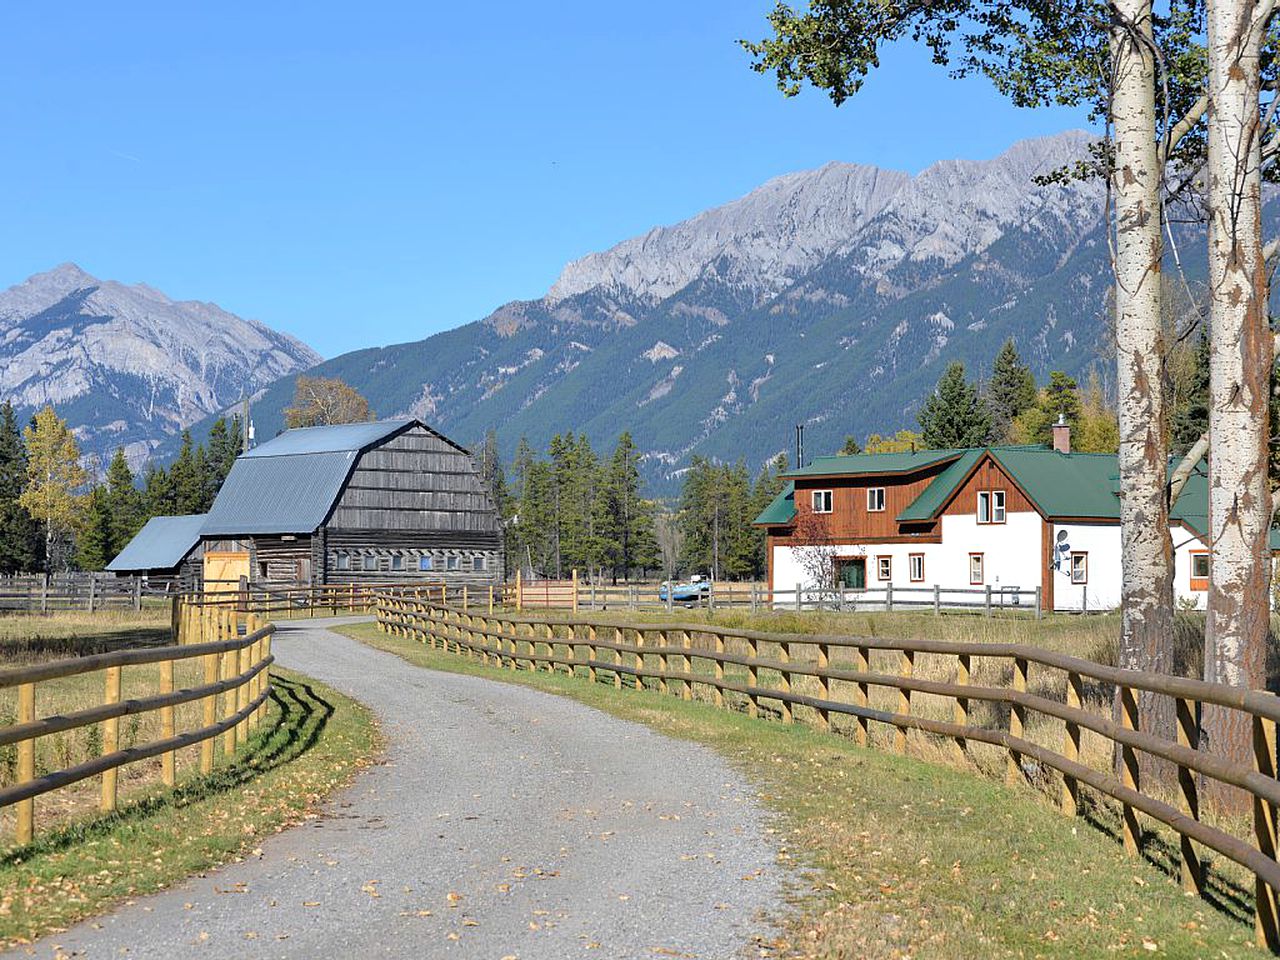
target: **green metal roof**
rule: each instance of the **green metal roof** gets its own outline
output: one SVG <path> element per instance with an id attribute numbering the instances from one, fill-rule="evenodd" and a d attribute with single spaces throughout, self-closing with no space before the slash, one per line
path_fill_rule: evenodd
<path id="1" fill-rule="evenodd" d="M 793 477 L 840 475 L 874 475 L 894 473 L 910 473 L 959 456 L 967 451 L 954 449 L 944 449 L 897 453 L 865 454 L 841 456 L 817 457 L 810 465 L 787 472 L 784 476 Z"/>
<path id="2" fill-rule="evenodd" d="M 1091 517 L 1119 519 L 1118 480 L 1117 458 L 1114 454 L 1060 453 L 1049 448 L 997 447 L 990 450 L 993 457 L 1027 495 L 1043 515 L 1049 518 L 1062 517 Z"/>
<path id="3" fill-rule="evenodd" d="M 794 495 L 794 482 L 788 482 L 775 498 L 753 522 L 757 525 L 784 525 L 790 523 L 795 514 Z"/>
<path id="4" fill-rule="evenodd" d="M 963 451 L 959 458 L 940 473 L 925 489 L 896 519 L 900 522 L 923 521 L 930 520 L 962 482 L 966 476 L 985 451 L 982 447 Z"/>

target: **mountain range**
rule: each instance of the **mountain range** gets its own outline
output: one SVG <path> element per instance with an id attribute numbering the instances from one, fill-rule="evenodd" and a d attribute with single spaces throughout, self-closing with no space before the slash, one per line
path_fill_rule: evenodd
<path id="1" fill-rule="evenodd" d="M 474 445 L 493 427 L 508 458 L 522 436 L 541 449 L 555 432 L 585 432 L 601 450 L 629 430 L 642 453 L 651 490 L 667 493 L 696 454 L 757 467 L 792 444 L 795 424 L 805 422 L 808 452 L 834 452 L 845 438 L 915 426 L 916 410 L 950 360 L 964 361 L 971 376 L 983 377 L 1002 341 L 1011 336 L 1036 373 L 1110 371 L 1108 301 L 1110 271 L 1101 182 L 1042 183 L 1039 178 L 1082 159 L 1092 135 L 1077 131 L 1018 143 L 990 161 L 939 161 L 916 175 L 845 162 L 775 178 L 739 199 L 569 263 L 542 298 L 505 304 L 483 319 L 410 343 L 359 350 L 323 361 L 300 342 L 207 304 L 175 302 L 151 288 L 97 280 L 67 264 L 0 294 L 0 391 L 26 411 L 52 401 L 97 452 L 123 442 L 134 457 L 172 454 L 178 432 L 190 423 L 198 436 L 216 414 L 250 394 L 259 439 L 278 432 L 299 371 L 342 378 L 366 396 L 378 416 L 417 415 L 464 444 Z M 1203 276 L 1203 232 L 1179 227 L 1183 267 Z M 1274 227 L 1275 200 L 1266 213 Z"/>
<path id="2" fill-rule="evenodd" d="M 122 446 L 135 467 L 149 458 L 154 450 L 181 430 L 286 376 L 318 363 L 320 356 L 300 341 L 251 320 L 244 320 L 208 302 L 175 301 L 152 287 L 99 280 L 68 262 L 0 293 L 0 398 L 11 401 L 22 419 L 49 403 L 72 425 L 83 450 L 93 459 Z"/>
<path id="3" fill-rule="evenodd" d="M 914 412 L 948 360 L 961 359 L 980 375 L 1005 337 L 1012 336 L 1035 370 L 1080 372 L 1099 359 L 1106 339 L 1107 245 L 1102 223 L 1104 187 L 1092 181 L 1039 187 L 1035 180 L 1082 157 L 1090 135 L 1070 132 L 1017 144 L 992 161 L 942 161 L 915 175 L 845 162 L 779 177 L 733 202 L 571 262 L 542 299 L 507 303 L 482 320 L 412 343 L 356 351 L 327 361 L 312 372 L 344 379 L 366 395 L 379 415 L 417 414 L 464 443 L 474 443 L 494 426 L 507 456 L 522 435 L 539 448 L 557 431 L 584 431 L 601 447 L 629 429 L 644 454 L 646 473 L 661 489 L 698 455 L 746 462 L 753 469 L 791 444 L 795 423 L 806 422 L 809 450 L 835 450 L 846 436 L 914 426 Z M 253 408 L 260 437 L 274 433 L 292 393 L 291 377 L 266 389 Z"/>

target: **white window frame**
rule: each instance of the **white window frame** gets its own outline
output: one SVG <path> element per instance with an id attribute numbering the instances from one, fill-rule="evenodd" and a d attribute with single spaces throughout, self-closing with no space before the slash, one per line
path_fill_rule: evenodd
<path id="1" fill-rule="evenodd" d="M 971 586 L 985 584 L 985 563 L 984 554 L 980 552 L 970 552 L 969 557 L 969 580 Z M 975 560 L 976 566 L 977 577 L 975 580 Z"/>
<path id="2" fill-rule="evenodd" d="M 368 572 L 370 571 L 375 572 L 379 571 L 379 566 L 378 557 L 374 555 L 366 555 L 362 557 L 361 570 Z"/>
<path id="3" fill-rule="evenodd" d="M 909 578 L 910 582 L 917 583 L 924 582 L 925 576 L 925 556 L 921 553 L 914 553 L 909 555 Z"/>
<path id="4" fill-rule="evenodd" d="M 829 514 L 833 512 L 833 491 L 828 489 L 826 490 L 812 490 L 811 505 L 814 513 Z"/>
<path id="5" fill-rule="evenodd" d="M 877 565 L 877 579 L 882 582 L 892 581 L 892 555 L 882 555 L 876 557 Z"/>
<path id="6" fill-rule="evenodd" d="M 405 569 L 404 555 L 400 554 L 392 554 L 390 570 L 398 572 L 403 572 Z"/>
<path id="7" fill-rule="evenodd" d="M 976 523 L 981 524 L 989 524 L 991 521 L 991 491 L 985 490 L 977 491 L 976 500 Z"/>
<path id="8" fill-rule="evenodd" d="M 884 512 L 886 502 L 885 487 L 869 487 L 867 490 L 867 512 Z"/>
<path id="9" fill-rule="evenodd" d="M 1088 583 L 1088 551 L 1073 551 L 1070 555 L 1070 567 L 1069 571 L 1072 584 L 1083 585 Z"/>
<path id="10" fill-rule="evenodd" d="M 335 557 L 335 566 L 338 571 L 346 571 L 350 570 L 350 556 L 345 553 L 338 553 Z"/>
<path id="11" fill-rule="evenodd" d="M 430 555 L 421 555 L 418 559 L 418 568 L 419 572 L 429 572 L 434 570 L 434 556 Z"/>
<path id="12" fill-rule="evenodd" d="M 1006 522 L 1006 505 L 1007 497 L 1005 489 L 995 489 L 991 491 L 992 497 L 992 523 L 998 524 L 1002 524 Z"/>
<path id="13" fill-rule="evenodd" d="M 487 557 L 482 554 L 478 554 L 473 559 L 473 570 L 477 572 L 485 572 L 487 569 Z"/>
<path id="14" fill-rule="evenodd" d="M 461 569 L 460 557 L 456 554 L 451 554 L 446 557 L 446 571 L 457 571 Z"/>

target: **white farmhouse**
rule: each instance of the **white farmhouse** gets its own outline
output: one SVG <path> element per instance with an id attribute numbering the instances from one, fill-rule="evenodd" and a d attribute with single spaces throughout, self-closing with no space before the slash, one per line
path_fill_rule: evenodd
<path id="1" fill-rule="evenodd" d="M 1121 594 L 1118 470 L 1116 455 L 1071 453 L 1069 428 L 1058 426 L 1053 446 L 1005 446 L 819 458 L 787 475 L 788 485 L 754 522 L 767 530 L 769 589 L 783 591 L 814 587 L 813 560 L 815 548 L 843 587 L 852 589 L 921 588 L 1041 591 L 1044 609 L 1063 611 L 1100 610 L 1119 606 Z M 1202 468 L 1191 477 L 1170 516 L 1175 559 L 1174 596 L 1181 605 L 1205 608 L 1212 554 L 1207 546 L 1207 480 Z"/>

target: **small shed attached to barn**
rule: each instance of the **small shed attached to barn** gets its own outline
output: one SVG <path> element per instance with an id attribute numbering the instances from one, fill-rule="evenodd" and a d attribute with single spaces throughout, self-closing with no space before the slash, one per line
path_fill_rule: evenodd
<path id="1" fill-rule="evenodd" d="M 173 516 L 159 516 L 151 518 L 116 557 L 106 567 L 107 571 L 120 575 L 145 577 L 150 587 L 162 587 L 174 592 L 192 591 L 199 588 L 202 572 L 202 555 L 201 532 L 206 519 L 204 514 Z"/>
<path id="2" fill-rule="evenodd" d="M 216 566 L 217 579 L 233 580 L 243 575 L 252 581 L 293 585 L 368 581 L 425 580 L 483 585 L 500 583 L 503 577 L 502 528 L 493 499 L 467 450 L 414 418 L 288 430 L 238 458 L 216 498 L 202 530 L 207 568 Z"/>

